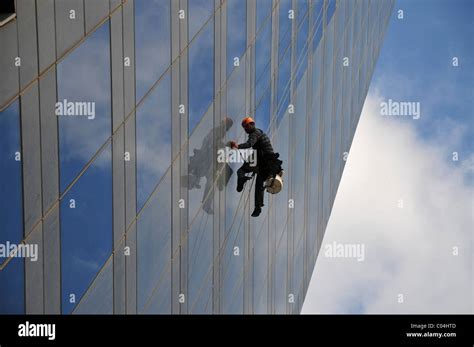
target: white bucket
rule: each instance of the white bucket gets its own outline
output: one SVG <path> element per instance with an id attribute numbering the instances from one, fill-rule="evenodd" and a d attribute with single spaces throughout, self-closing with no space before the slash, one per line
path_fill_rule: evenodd
<path id="1" fill-rule="evenodd" d="M 283 186 L 283 180 L 281 176 L 280 175 L 276 175 L 275 178 L 271 177 L 266 180 L 265 185 L 267 192 L 271 194 L 276 194 L 280 192 Z"/>

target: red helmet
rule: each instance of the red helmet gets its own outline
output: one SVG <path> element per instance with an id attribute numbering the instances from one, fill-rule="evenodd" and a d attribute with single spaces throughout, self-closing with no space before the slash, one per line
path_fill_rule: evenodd
<path id="1" fill-rule="evenodd" d="M 255 122 L 252 117 L 247 116 L 249 117 L 245 117 L 242 121 L 242 127 L 244 127 L 244 128 L 250 124 L 255 124 Z"/>

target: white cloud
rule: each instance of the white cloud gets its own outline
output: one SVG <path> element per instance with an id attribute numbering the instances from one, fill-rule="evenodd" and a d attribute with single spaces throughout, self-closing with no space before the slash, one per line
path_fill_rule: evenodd
<path id="1" fill-rule="evenodd" d="M 472 243 L 473 235 L 473 187 L 466 185 L 465 175 L 469 173 L 469 165 L 456 165 L 448 161 L 453 146 L 453 137 L 428 142 L 416 136 L 412 119 L 396 120 L 379 116 L 380 95 L 374 94 L 367 98 L 341 182 L 302 312 L 311 313 L 473 313 Z M 365 243 L 365 262 L 359 262 L 355 259 L 324 258 L 324 245 L 335 241 L 341 243 Z M 404 295 L 404 304 L 397 303 L 399 293 Z M 459 256 L 452 255 L 453 247 L 459 247 Z M 399 199 L 403 199 L 403 209 L 397 206 Z"/>

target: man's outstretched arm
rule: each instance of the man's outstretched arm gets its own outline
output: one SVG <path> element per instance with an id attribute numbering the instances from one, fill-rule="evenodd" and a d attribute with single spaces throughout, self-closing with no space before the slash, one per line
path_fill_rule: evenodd
<path id="1" fill-rule="evenodd" d="M 247 142 L 240 144 L 236 147 L 239 149 L 244 149 L 251 148 L 254 146 L 258 139 L 257 132 L 255 131 L 250 134 L 248 139 Z"/>
<path id="2" fill-rule="evenodd" d="M 252 148 L 255 143 L 256 143 L 258 139 L 258 134 L 257 136 L 256 132 L 254 132 L 250 134 L 248 139 L 245 143 L 239 144 L 236 143 L 236 141 L 229 141 L 227 145 L 233 149 L 243 149 Z"/>

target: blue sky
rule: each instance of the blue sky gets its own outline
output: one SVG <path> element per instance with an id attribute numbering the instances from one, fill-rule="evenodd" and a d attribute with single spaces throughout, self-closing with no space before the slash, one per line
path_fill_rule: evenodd
<path id="1" fill-rule="evenodd" d="M 372 90 L 377 89 L 382 95 L 386 95 L 395 100 L 420 102 L 422 115 L 419 120 L 412 122 L 417 132 L 423 139 L 429 141 L 441 131 L 447 133 L 457 126 L 461 125 L 466 128 L 459 140 L 460 148 L 453 149 L 460 151 L 460 162 L 467 159 L 474 150 L 474 143 L 471 138 L 474 133 L 474 122 L 472 121 L 474 68 L 472 68 L 474 52 L 473 46 L 474 28 L 473 24 L 474 2 L 467 0 L 399 0 L 396 4 L 374 74 L 371 86 Z M 452 67 L 452 57 L 458 57 L 459 67 Z M 397 19 L 399 9 L 403 10 L 404 19 Z M 446 158 L 451 159 L 448 152 Z"/>
<path id="2" fill-rule="evenodd" d="M 472 298 L 473 162 L 473 67 L 473 26 L 474 2 L 464 0 L 445 1 L 437 0 L 403 0 L 396 3 L 374 73 L 368 94 L 341 181 L 303 309 L 304 313 L 472 313 Z M 387 100 L 421 102 L 421 117 L 417 121 L 411 117 L 381 116 L 380 103 Z M 324 256 L 325 248 L 333 242 L 365 245 L 365 260 L 361 262 L 347 258 L 332 258 Z M 459 67 L 451 66 L 453 56 L 459 58 Z M 459 152 L 459 162 L 452 161 L 453 151 Z M 397 19 L 398 9 L 403 9 L 404 19 Z M 403 295 L 403 302 L 398 302 L 399 295 Z M 403 202 L 402 209 L 398 205 L 399 201 Z"/>

